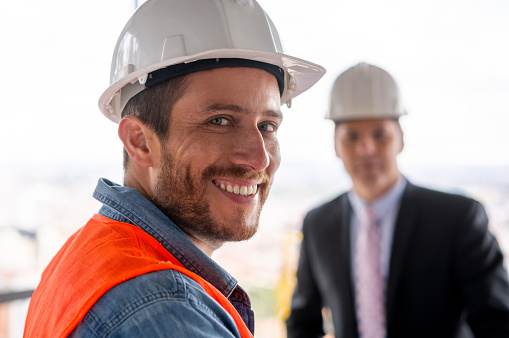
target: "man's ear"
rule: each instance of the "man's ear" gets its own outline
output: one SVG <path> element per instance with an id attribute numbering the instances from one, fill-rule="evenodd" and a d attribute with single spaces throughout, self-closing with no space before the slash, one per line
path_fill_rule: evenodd
<path id="1" fill-rule="evenodd" d="M 159 140 L 154 131 L 145 124 L 136 116 L 128 115 L 120 121 L 118 129 L 118 134 L 123 144 L 131 159 L 143 167 L 153 167 L 159 162 L 160 148 Z"/>
<path id="2" fill-rule="evenodd" d="M 336 156 L 341 159 L 342 157 L 340 151 L 339 146 L 337 142 L 334 143 Z"/>
<path id="3" fill-rule="evenodd" d="M 405 143 L 404 142 L 404 134 L 402 129 L 400 125 L 399 128 L 400 138 L 400 142 L 398 154 L 399 154 L 403 151 Z"/>
<path id="4" fill-rule="evenodd" d="M 336 156 L 341 159 L 341 155 L 340 142 L 338 132 L 338 125 L 335 126 L 334 135 L 334 145 Z"/>

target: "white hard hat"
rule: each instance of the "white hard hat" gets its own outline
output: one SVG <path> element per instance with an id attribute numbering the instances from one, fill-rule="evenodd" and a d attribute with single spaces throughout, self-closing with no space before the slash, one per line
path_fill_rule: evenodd
<path id="1" fill-rule="evenodd" d="M 328 118 L 337 122 L 352 120 L 373 119 L 387 118 L 392 119 L 397 119 L 406 112 L 402 104 L 399 90 L 395 81 L 388 72 L 376 66 L 365 63 L 360 63 L 343 72 L 335 81 L 333 85 L 330 97 L 330 109 Z"/>
<path id="2" fill-rule="evenodd" d="M 217 61 L 221 59 L 241 60 L 250 60 L 257 64 L 274 65 L 284 70 L 280 80 L 281 103 L 290 105 L 292 99 L 308 89 L 320 79 L 326 71 L 323 67 L 294 57 L 283 54 L 283 48 L 277 30 L 269 17 L 255 0 L 148 0 L 132 16 L 121 33 L 114 50 L 110 76 L 110 85 L 99 99 L 99 108 L 106 117 L 115 122 L 120 120 L 121 113 L 128 100 L 143 90 L 155 71 L 174 65 L 185 67 L 191 64 L 193 71 L 214 68 L 201 65 L 197 70 L 192 63 L 198 60 Z"/>

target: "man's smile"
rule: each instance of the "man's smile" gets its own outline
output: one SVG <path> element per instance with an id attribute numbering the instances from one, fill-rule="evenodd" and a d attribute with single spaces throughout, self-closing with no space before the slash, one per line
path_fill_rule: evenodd
<path id="1" fill-rule="evenodd" d="M 245 185 L 229 183 L 217 182 L 219 181 L 213 180 L 214 184 L 221 189 L 234 194 L 241 196 L 246 196 L 255 195 L 258 189 L 258 185 L 257 184 L 249 185 Z"/>

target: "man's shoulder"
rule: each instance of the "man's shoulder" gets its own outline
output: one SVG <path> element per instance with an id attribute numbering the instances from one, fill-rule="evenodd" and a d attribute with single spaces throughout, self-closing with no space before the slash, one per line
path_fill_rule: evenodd
<path id="1" fill-rule="evenodd" d="M 403 196 L 403 200 L 408 200 L 414 203 L 422 205 L 431 208 L 471 208 L 472 206 L 480 203 L 461 191 L 456 191 L 456 192 L 433 189 L 408 183 L 407 188 Z"/>
<path id="2" fill-rule="evenodd" d="M 321 222 L 327 221 L 327 219 L 333 220 L 338 217 L 341 213 L 346 211 L 349 205 L 347 193 L 343 193 L 338 196 L 322 204 L 317 206 L 312 209 L 306 214 L 305 218 L 307 222 L 318 220 Z"/>
<path id="3" fill-rule="evenodd" d="M 231 318 L 218 302 L 211 298 L 201 286 L 191 278 L 173 269 L 152 272 L 135 277 L 117 285 L 108 291 L 96 302 L 76 329 L 75 333 L 82 331 L 89 333 L 91 329 L 96 334 L 108 334 L 112 332 L 133 335 L 139 332 L 146 336 L 151 336 L 150 332 L 173 332 L 172 337 L 184 334 L 188 336 L 206 337 L 210 332 L 200 332 L 200 325 L 209 321 L 214 329 L 229 336 L 227 332 L 236 332 L 235 324 Z"/>
<path id="4" fill-rule="evenodd" d="M 487 223 L 487 215 L 484 206 L 478 201 L 464 194 L 441 191 L 422 187 L 409 184 L 402 198 L 400 208 L 400 217 L 412 216 L 418 219 L 420 224 L 426 224 L 430 226 L 452 229 L 452 227 L 443 227 L 444 223 L 449 225 L 456 224 L 465 226 L 465 224 L 478 225 L 483 229 Z"/>
<path id="5" fill-rule="evenodd" d="M 170 301 L 189 302 L 195 299 L 210 298 L 206 292 L 195 280 L 176 270 L 172 269 L 165 269 L 147 273 L 130 279 L 117 285 L 105 293 L 97 302 L 98 307 L 106 306 L 107 307 L 117 304 L 122 304 L 126 306 L 142 303 L 146 300 L 153 301 L 165 300 Z"/>

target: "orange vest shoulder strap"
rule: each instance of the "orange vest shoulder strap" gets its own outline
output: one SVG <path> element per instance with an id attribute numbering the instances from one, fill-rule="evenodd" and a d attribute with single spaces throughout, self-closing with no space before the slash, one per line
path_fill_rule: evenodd
<path id="1" fill-rule="evenodd" d="M 140 228 L 130 224 L 118 222 L 99 215 L 95 215 L 88 223 L 71 237 L 53 259 L 43 273 L 41 281 L 31 299 L 24 332 L 24 337 L 65 337 L 71 333 L 98 299 L 114 286 L 134 277 L 150 272 L 168 269 L 177 270 L 194 280 L 232 316 L 242 337 L 252 337 L 251 333 L 234 307 L 222 293 L 204 279 L 188 270 L 154 238 Z"/>

